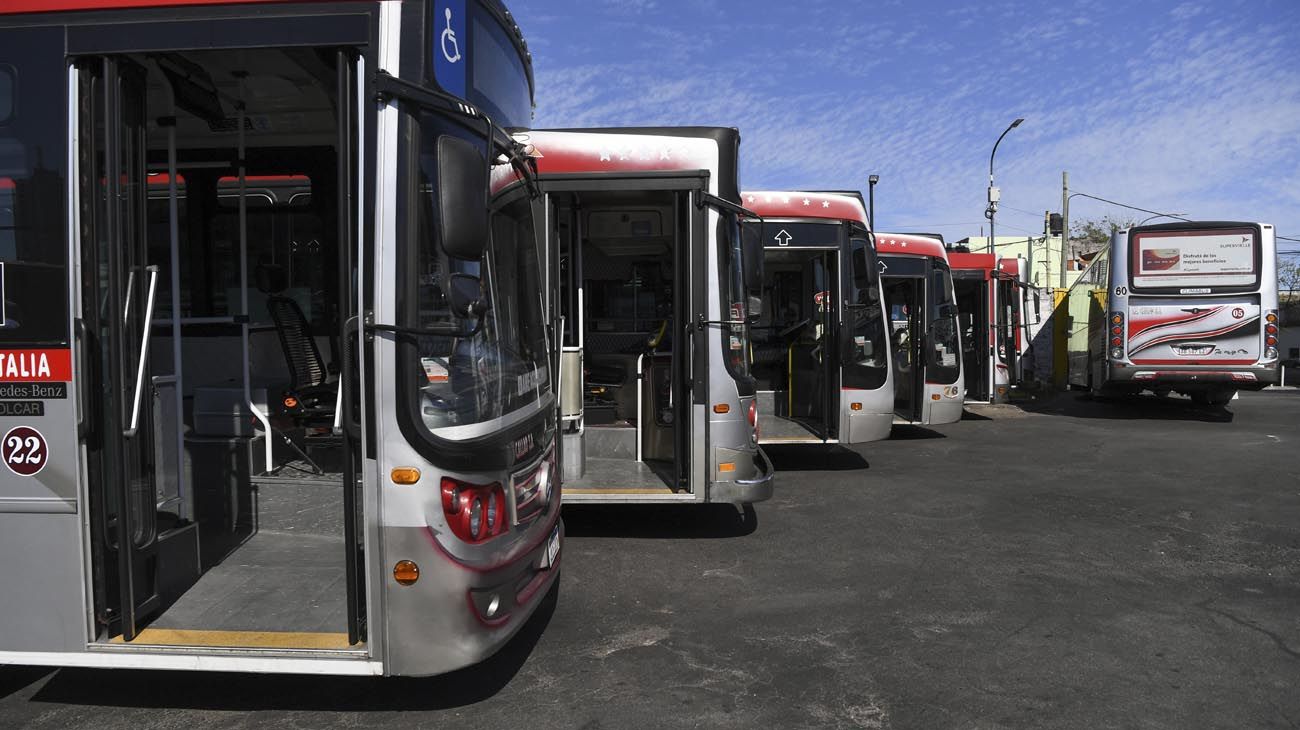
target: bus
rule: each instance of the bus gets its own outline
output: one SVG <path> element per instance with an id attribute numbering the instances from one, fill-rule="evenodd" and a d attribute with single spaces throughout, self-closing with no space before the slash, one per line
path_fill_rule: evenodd
<path id="1" fill-rule="evenodd" d="M 1136 227 L 1116 232 L 1068 292 L 1068 384 L 1104 397 L 1150 391 L 1162 397 L 1175 392 L 1191 397 L 1198 405 L 1225 406 L 1239 390 L 1260 390 L 1279 379 L 1279 314 L 1275 230 L 1270 224 L 1254 222 L 1182 222 Z"/>
<path id="2" fill-rule="evenodd" d="M 555 331 L 562 473 L 565 503 L 753 503 L 772 496 L 774 471 L 756 440 L 757 401 L 748 359 L 751 320 L 761 279 L 759 253 L 743 249 L 737 174 L 740 134 L 731 128 L 681 127 L 532 131 L 528 139 L 543 196 L 538 217 L 551 295 L 550 311 Z"/>
<path id="3" fill-rule="evenodd" d="M 947 252 L 942 241 L 936 237 L 912 234 L 877 233 L 875 238 L 884 299 L 890 322 L 889 332 L 893 370 L 895 423 L 933 425 L 952 423 L 962 419 L 964 380 L 957 306 Z"/>
<path id="4" fill-rule="evenodd" d="M 1006 403 L 1009 399 L 1010 390 L 1022 382 L 1021 357 L 1027 337 L 1024 313 L 1027 271 L 1023 259 L 1002 257 L 991 253 L 975 253 L 951 247 L 948 254 L 959 317 L 966 402 Z"/>
<path id="5" fill-rule="evenodd" d="M 743 204 L 762 217 L 745 224 L 745 234 L 760 239 L 764 254 L 761 312 L 751 328 L 751 370 L 758 387 L 760 443 L 862 443 L 888 438 L 893 423 L 893 380 L 878 266 L 867 215 L 860 193 L 781 191 L 744 192 Z"/>
<path id="6" fill-rule="evenodd" d="M 554 397 L 527 157 L 512 133 L 531 124 L 533 79 L 527 46 L 507 10 L 496 0 L 331 3 L 140 0 L 16 0 L 0 9 L 0 423 L 0 461 L 0 664 L 353 675 L 432 675 L 477 663 L 504 645 L 554 592 L 562 541 Z M 491 180 L 502 176 L 520 183 L 493 193 Z"/>

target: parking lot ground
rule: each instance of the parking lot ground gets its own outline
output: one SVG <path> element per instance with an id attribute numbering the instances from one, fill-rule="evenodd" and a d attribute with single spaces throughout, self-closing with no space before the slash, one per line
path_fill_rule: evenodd
<path id="1" fill-rule="evenodd" d="M 1103 404 L 1067 394 L 1017 407 L 973 408 L 962 422 L 935 428 L 897 428 L 896 439 L 852 449 L 771 448 L 780 473 L 776 497 L 745 512 L 731 508 L 567 508 L 568 533 L 560 595 L 502 654 L 480 667 L 442 678 L 370 680 L 0 668 L 0 726 L 126 728 L 267 727 L 610 728 L 646 727 L 1143 728 L 1286 728 L 1300 723 L 1300 393 L 1244 394 L 1223 413 L 1206 413 L 1180 398 Z"/>

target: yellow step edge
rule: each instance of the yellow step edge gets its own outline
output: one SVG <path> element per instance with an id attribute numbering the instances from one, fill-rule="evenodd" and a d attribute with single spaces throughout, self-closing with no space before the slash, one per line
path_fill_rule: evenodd
<path id="1" fill-rule="evenodd" d="M 147 628 L 138 633 L 131 645 L 219 647 L 271 649 L 306 649 L 339 650 L 351 648 L 347 633 L 194 630 Z M 126 644 L 120 635 L 109 641 L 115 644 Z"/>
<path id="2" fill-rule="evenodd" d="M 587 488 L 567 487 L 563 487 L 563 494 L 670 494 L 679 494 L 673 490 L 666 488 L 647 489 L 641 488 Z"/>

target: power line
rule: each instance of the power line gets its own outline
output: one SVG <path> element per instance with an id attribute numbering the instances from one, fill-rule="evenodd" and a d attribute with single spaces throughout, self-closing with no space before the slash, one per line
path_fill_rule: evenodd
<path id="1" fill-rule="evenodd" d="M 1081 192 L 1072 192 L 1069 197 L 1078 196 L 1088 198 L 1113 205 L 1163 217 L 1167 217 L 1190 222 L 1190 219 L 1178 215 L 1160 212 L 1126 204 Z"/>

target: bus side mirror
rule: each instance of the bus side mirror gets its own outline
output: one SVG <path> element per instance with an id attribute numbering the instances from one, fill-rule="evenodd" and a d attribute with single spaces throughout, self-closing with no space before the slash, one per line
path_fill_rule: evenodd
<path id="1" fill-rule="evenodd" d="M 439 230 L 442 249 L 447 256 L 462 260 L 477 261 L 481 259 L 489 240 L 487 195 L 488 191 L 488 168 L 484 156 L 474 144 L 460 138 L 444 135 L 439 138 L 437 146 L 438 162 L 438 178 L 437 183 Z"/>
<path id="2" fill-rule="evenodd" d="M 958 309 L 956 304 L 950 303 L 943 303 L 936 306 L 936 319 L 943 319 L 956 317 L 958 314 Z"/>
<path id="3" fill-rule="evenodd" d="M 481 284 L 479 277 L 473 275 L 461 273 L 452 273 L 449 279 L 448 294 L 448 302 L 451 312 L 457 317 L 462 319 L 479 317 L 489 309 L 488 303 L 482 299 Z"/>
<path id="4" fill-rule="evenodd" d="M 1034 324 L 1039 324 L 1042 322 L 1041 309 L 1041 298 L 1038 296 L 1036 291 L 1033 298 L 1034 316 Z"/>

